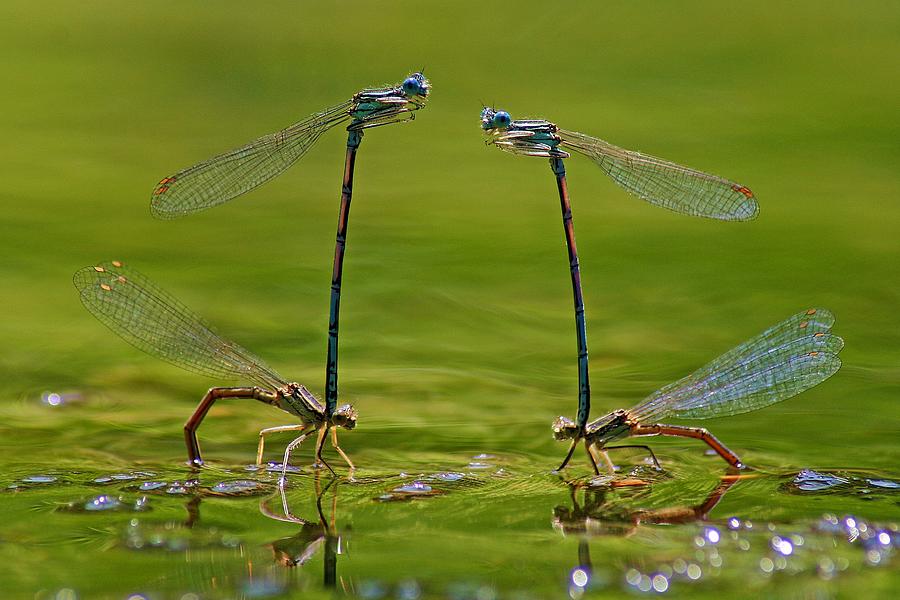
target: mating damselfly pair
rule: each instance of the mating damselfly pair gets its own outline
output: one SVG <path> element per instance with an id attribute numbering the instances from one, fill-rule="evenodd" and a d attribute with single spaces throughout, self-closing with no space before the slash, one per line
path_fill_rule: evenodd
<path id="1" fill-rule="evenodd" d="M 116 260 L 86 268 L 76 273 L 75 282 L 85 306 L 116 333 L 142 350 L 184 368 L 215 377 L 241 379 L 254 387 L 211 388 L 184 427 L 190 463 L 203 464 L 195 430 L 218 398 L 250 398 L 269 404 L 297 416 L 302 423 L 261 430 L 256 462 L 262 462 L 266 434 L 298 430 L 301 434 L 286 447 L 282 463 L 283 483 L 292 450 L 316 432 L 315 460 L 331 469 L 321 454 L 327 438 L 352 470 L 354 465 L 337 443 L 337 427 L 354 428 L 358 414 L 351 405 L 338 406 L 338 337 L 341 284 L 355 163 L 364 129 L 411 120 L 424 105 L 432 88 L 422 73 L 415 73 L 397 85 L 360 91 L 349 100 L 313 115 L 299 123 L 162 179 L 151 195 L 151 212 L 160 218 L 174 218 L 221 204 L 264 184 L 300 159 L 326 130 L 347 123 L 348 136 L 332 276 L 324 402 L 301 384 L 288 382 L 245 349 L 217 335 L 204 321 L 137 271 Z M 575 305 L 579 383 L 578 415 L 575 423 L 561 417 L 553 426 L 556 438 L 573 440 L 564 468 L 578 442 L 583 439 L 593 466 L 598 472 L 595 450 L 613 467 L 605 452 L 608 442 L 630 435 L 673 435 L 700 438 L 714 448 L 731 466 L 742 467 L 740 459 L 704 430 L 657 424 L 654 419 L 669 417 L 705 418 L 754 410 L 789 397 L 827 378 L 839 368 L 840 338 L 829 334 L 833 318 L 824 310 L 804 313 L 772 328 L 687 377 L 664 388 L 630 411 L 617 411 L 591 424 L 586 332 L 580 272 L 563 161 L 569 150 L 591 157 L 622 188 L 652 203 L 677 212 L 723 220 L 749 220 L 759 211 L 753 193 L 744 186 L 673 163 L 617 147 L 596 138 L 563 130 L 544 120 L 513 121 L 507 112 L 484 108 L 480 123 L 494 145 L 513 153 L 549 158 L 558 186 L 568 250 Z"/>

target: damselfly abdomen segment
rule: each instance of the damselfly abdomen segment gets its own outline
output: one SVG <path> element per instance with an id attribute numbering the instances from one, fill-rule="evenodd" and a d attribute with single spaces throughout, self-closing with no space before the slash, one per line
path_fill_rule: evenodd
<path id="1" fill-rule="evenodd" d="M 658 421 L 670 418 L 701 419 L 735 415 L 757 410 L 789 398 L 817 385 L 837 372 L 842 365 L 838 355 L 843 347 L 843 339 L 831 333 L 835 317 L 826 309 L 809 309 L 787 319 L 726 353 L 689 375 L 660 389 L 632 408 L 616 410 L 582 427 L 568 418 L 559 417 L 552 427 L 557 440 L 573 440 L 568 453 L 559 470 L 566 466 L 579 441 L 583 441 L 594 472 L 599 473 L 595 452 L 599 453 L 611 471 L 613 466 L 605 452 L 620 446 L 607 446 L 612 442 L 628 437 L 655 436 L 659 435 L 694 438 L 702 441 L 733 467 L 738 469 L 746 467 L 738 456 L 705 429 L 663 424 Z"/>
<path id="2" fill-rule="evenodd" d="M 278 408 L 299 418 L 300 424 L 261 430 L 257 461 L 261 462 L 265 435 L 278 431 L 298 430 L 303 433 L 289 445 L 284 457 L 284 473 L 288 464 L 291 451 L 313 431 L 319 432 L 315 453 L 316 459 L 330 468 L 321 456 L 327 433 L 331 431 L 333 446 L 353 469 L 353 464 L 337 444 L 337 427 L 355 428 L 358 413 L 351 405 L 344 405 L 331 412 L 305 386 L 286 380 L 260 359 L 239 345 L 218 335 L 197 315 L 143 275 L 119 261 L 110 261 L 82 269 L 75 273 L 73 280 L 82 302 L 94 316 L 126 341 L 147 353 L 187 370 L 213 377 L 240 380 L 253 383 L 254 387 L 215 387 L 208 391 L 184 427 L 189 463 L 200 466 L 203 462 L 196 434 L 197 429 L 212 405 L 220 398 L 253 399 Z"/>

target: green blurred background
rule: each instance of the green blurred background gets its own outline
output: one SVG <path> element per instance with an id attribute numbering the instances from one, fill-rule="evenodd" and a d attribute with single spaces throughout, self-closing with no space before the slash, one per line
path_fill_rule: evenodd
<path id="1" fill-rule="evenodd" d="M 361 424 L 341 444 L 371 477 L 464 469 L 475 454 L 491 453 L 509 480 L 383 512 L 370 502 L 385 486 L 344 491 L 359 542 L 349 570 L 387 580 L 452 581 L 457 571 L 498 591 L 529 589 L 540 597 L 561 595 L 575 547 L 550 529 L 548 514 L 569 492 L 550 472 L 565 449 L 550 438 L 549 421 L 558 414 L 574 415 L 577 385 L 569 279 L 554 183 L 545 161 L 513 157 L 484 146 L 477 115 L 485 103 L 505 108 L 516 118 L 535 117 L 739 181 L 755 190 L 762 210 L 756 222 L 727 224 L 674 215 L 629 197 L 590 162 L 575 156 L 567 165 L 585 289 L 595 415 L 626 406 L 779 320 L 812 305 L 832 309 L 845 342 L 843 371 L 822 386 L 765 411 L 704 424 L 750 463 L 784 474 L 804 467 L 896 473 L 900 379 L 900 173 L 898 169 L 900 6 L 896 2 L 682 3 L 267 2 L 38 3 L 7 0 L 0 8 L 2 210 L 1 214 L 0 441 L 6 482 L 51 471 L 71 483 L 5 496 L 0 554 L 24 551 L 4 577 L 21 598 L 71 588 L 89 597 L 125 597 L 127 585 L 95 579 L 104 569 L 117 569 L 123 580 L 170 598 L 194 589 L 166 563 L 112 549 L 102 527 L 52 509 L 92 492 L 81 484 L 100 474 L 140 468 L 184 478 L 181 425 L 211 382 L 145 356 L 111 334 L 83 309 L 69 280 L 77 268 L 114 257 L 127 261 L 287 376 L 322 392 L 330 273 L 345 137 L 330 131 L 297 166 L 261 189 L 215 210 L 172 222 L 154 221 L 148 211 L 150 190 L 163 176 L 341 101 L 362 87 L 394 82 L 423 67 L 434 87 L 428 105 L 411 124 L 372 130 L 360 150 L 345 270 L 341 336 L 341 398 L 358 406 Z M 216 407 L 200 433 L 213 478 L 251 461 L 258 429 L 290 421 L 261 405 L 233 403 Z M 873 518 L 897 518 L 896 498 L 863 504 L 849 497 L 771 502 L 778 480 L 729 494 L 725 513 L 790 521 L 867 508 Z M 657 487 L 654 503 L 679 490 L 702 498 L 721 467 L 689 441 L 654 443 L 664 462 L 703 482 Z M 617 593 L 624 555 L 652 561 L 653 547 L 616 542 L 602 551 L 612 582 L 595 593 Z M 231 501 L 206 518 L 251 532 L 263 527 L 254 502 Z M 44 391 L 75 394 L 79 401 L 55 410 L 40 402 Z M 481 546 L 485 555 L 437 559 L 437 555 Z M 698 595 L 741 583 L 737 570 L 733 582 L 692 588 Z M 297 491 L 297 503 L 311 508 L 308 480 Z M 886 579 L 860 575 L 854 584 L 885 585 Z M 572 475 L 587 475 L 581 458 Z M 156 517 L 181 509 L 165 504 Z M 114 539 L 117 520 L 104 529 Z M 553 548 L 538 560 L 535 548 Z"/>

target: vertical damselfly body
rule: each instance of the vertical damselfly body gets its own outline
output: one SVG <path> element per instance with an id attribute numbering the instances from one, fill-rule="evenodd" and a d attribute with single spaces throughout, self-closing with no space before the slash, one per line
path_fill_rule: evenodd
<path id="1" fill-rule="evenodd" d="M 583 426 L 565 417 L 558 417 L 553 426 L 554 435 L 557 440 L 573 440 L 560 469 L 565 467 L 580 440 L 584 441 L 586 451 L 595 473 L 599 473 L 595 451 L 601 455 L 611 474 L 614 468 L 607 454 L 608 450 L 624 447 L 638 447 L 649 451 L 657 467 L 659 462 L 647 446 L 607 446 L 610 442 L 632 436 L 673 436 L 699 439 L 704 442 L 733 468 L 740 469 L 746 467 L 738 456 L 704 428 L 660 424 L 660 420 L 671 418 L 692 420 L 736 415 L 757 410 L 789 398 L 817 385 L 837 372 L 842 365 L 838 355 L 843 347 L 843 339 L 831 333 L 835 318 L 829 310 L 813 308 L 794 315 L 729 351 L 687 376 L 660 389 L 632 408 L 616 410 Z"/>
<path id="2" fill-rule="evenodd" d="M 331 284 L 328 344 L 326 361 L 325 414 L 329 417 L 337 407 L 338 391 L 338 335 L 342 274 L 356 155 L 366 129 L 413 120 L 416 111 L 424 107 L 430 91 L 430 82 L 418 71 L 398 84 L 381 88 L 363 89 L 347 101 L 317 113 L 278 132 L 264 136 L 239 148 L 214 157 L 162 179 L 151 194 L 151 212 L 159 218 L 170 219 L 201 211 L 225 202 L 252 190 L 277 176 L 300 159 L 326 131 L 339 125 L 347 124 L 348 135 Z"/>
<path id="3" fill-rule="evenodd" d="M 590 414 L 590 386 L 585 313 L 578 256 L 564 162 L 570 155 L 569 151 L 581 154 L 593 160 L 619 185 L 629 192 L 653 204 L 680 213 L 723 220 L 743 221 L 754 218 L 758 212 L 758 205 L 750 189 L 734 182 L 644 154 L 620 148 L 597 138 L 565 130 L 546 120 L 512 120 L 508 112 L 487 107 L 481 111 L 481 126 L 488 136 L 488 143 L 510 153 L 528 156 L 548 158 L 556 179 L 567 246 L 574 301 L 577 343 L 579 387 L 577 425 L 582 436 L 585 432 Z"/>
<path id="4" fill-rule="evenodd" d="M 358 414 L 350 404 L 344 405 L 329 413 L 321 401 L 303 385 L 287 381 L 257 357 L 237 344 L 219 336 L 197 315 L 142 274 L 118 261 L 109 261 L 78 270 L 72 278 L 83 304 L 97 319 L 126 341 L 147 353 L 184 369 L 212 377 L 242 380 L 255 385 L 251 387 L 216 387 L 209 389 L 184 427 L 189 463 L 197 467 L 203 464 L 196 431 L 212 405 L 220 398 L 254 399 L 287 412 L 300 419 L 300 424 L 267 428 L 260 431 L 257 462 L 261 464 L 266 434 L 299 430 L 300 434 L 285 449 L 282 473 L 283 484 L 292 451 L 314 432 L 318 435 L 315 451 L 316 460 L 332 469 L 322 458 L 321 453 L 329 431 L 335 449 L 353 470 L 353 464 L 337 443 L 337 427 L 354 429 Z"/>

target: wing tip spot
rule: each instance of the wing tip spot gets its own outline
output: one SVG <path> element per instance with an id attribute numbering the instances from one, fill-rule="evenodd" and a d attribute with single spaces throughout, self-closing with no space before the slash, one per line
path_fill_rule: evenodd
<path id="1" fill-rule="evenodd" d="M 114 266 L 118 268 L 121 268 L 123 265 L 122 261 L 114 260 L 110 263 Z"/>
<path id="2" fill-rule="evenodd" d="M 110 291 L 112 290 L 111 286 L 105 283 L 101 283 L 100 286 L 101 289 L 105 291 Z"/>
<path id="3" fill-rule="evenodd" d="M 737 184 L 733 184 L 730 188 L 734 191 L 740 193 L 746 197 L 746 198 L 750 199 L 754 198 L 754 194 L 750 189 L 745 186 Z"/>
<path id="4" fill-rule="evenodd" d="M 97 272 L 101 272 L 99 273 L 105 272 L 105 271 L 104 267 L 100 266 L 94 266 L 93 269 Z"/>
<path id="5" fill-rule="evenodd" d="M 818 309 L 812 308 L 810 310 L 809 308 L 806 312 L 807 315 L 812 315 L 816 314 L 817 310 Z"/>

